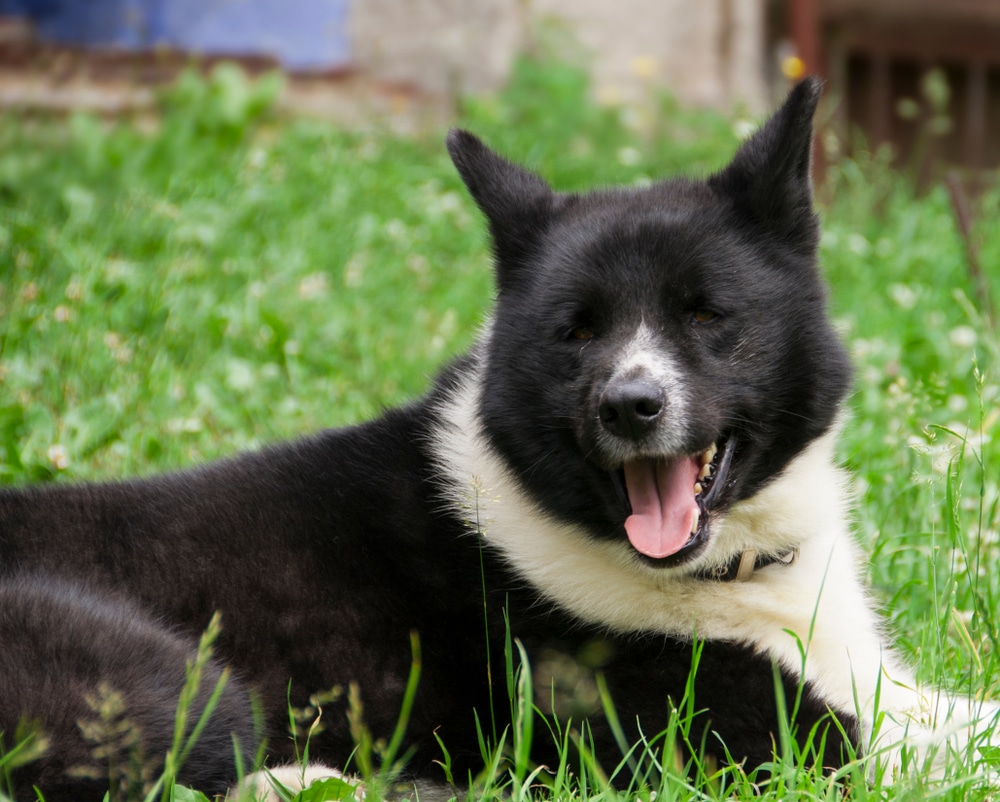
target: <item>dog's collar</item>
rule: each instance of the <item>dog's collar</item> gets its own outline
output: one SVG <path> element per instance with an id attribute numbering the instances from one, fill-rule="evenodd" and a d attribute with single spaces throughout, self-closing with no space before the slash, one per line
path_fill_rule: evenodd
<path id="1" fill-rule="evenodd" d="M 754 549 L 748 549 L 736 554 L 729 562 L 694 575 L 699 579 L 728 582 L 733 581 L 747 581 L 751 579 L 755 571 L 774 564 L 789 566 L 794 563 L 798 555 L 798 548 L 794 548 L 778 554 L 758 554 Z"/>

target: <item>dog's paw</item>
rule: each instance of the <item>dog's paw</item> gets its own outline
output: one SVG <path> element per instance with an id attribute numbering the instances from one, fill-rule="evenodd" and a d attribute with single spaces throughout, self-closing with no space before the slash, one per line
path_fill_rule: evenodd
<path id="1" fill-rule="evenodd" d="M 304 767 L 296 764 L 264 769 L 247 776 L 227 796 L 227 802 L 277 802 L 294 797 L 298 792 L 318 782 L 325 781 L 344 784 L 328 798 L 347 800 L 363 800 L 365 796 L 364 788 L 356 778 L 345 775 L 335 769 L 314 762 Z"/>
<path id="2" fill-rule="evenodd" d="M 922 704 L 916 708 L 900 712 L 887 713 L 876 736 L 871 753 L 878 758 L 887 779 L 905 776 L 910 767 L 917 766 L 929 769 L 931 776 L 943 778 L 950 762 L 955 761 L 964 766 L 976 765 L 982 767 L 982 772 L 996 777 L 997 771 L 995 754 L 1000 747 L 1000 704 L 953 697 L 943 694 L 936 694 L 932 697 L 922 695 Z"/>

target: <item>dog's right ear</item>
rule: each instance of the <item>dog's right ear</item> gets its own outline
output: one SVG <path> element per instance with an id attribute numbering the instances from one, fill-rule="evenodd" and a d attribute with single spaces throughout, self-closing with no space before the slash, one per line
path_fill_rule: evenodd
<path id="1" fill-rule="evenodd" d="M 490 149 L 475 136 L 461 129 L 451 129 L 446 141 L 450 156 L 471 195 L 488 220 L 497 264 L 497 281 L 501 291 L 509 284 L 531 254 L 547 228 L 556 195 L 545 181 L 533 173 L 505 159 Z"/>
<path id="2" fill-rule="evenodd" d="M 819 234 L 818 221 L 812 206 L 811 158 L 813 135 L 813 118 L 822 90 L 822 82 L 814 77 L 805 79 L 792 89 L 782 107 L 740 147 L 730 165 L 709 179 L 709 185 L 722 195 L 729 197 L 744 215 L 809 255 L 815 252 Z"/>

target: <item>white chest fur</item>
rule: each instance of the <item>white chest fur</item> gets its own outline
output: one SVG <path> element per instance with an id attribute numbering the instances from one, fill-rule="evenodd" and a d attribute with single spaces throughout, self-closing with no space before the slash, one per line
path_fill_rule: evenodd
<path id="1" fill-rule="evenodd" d="M 888 743 L 925 726 L 955 701 L 932 697 L 916 688 L 911 672 L 891 653 L 859 575 L 860 552 L 848 528 L 846 479 L 834 461 L 834 431 L 815 442 L 763 490 L 714 522 L 713 541 L 696 562 L 678 569 L 653 569 L 636 558 L 624 537 L 618 542 L 600 541 L 546 514 L 528 495 L 486 439 L 477 413 L 480 382 L 472 371 L 442 409 L 443 423 L 433 446 L 452 501 L 516 572 L 552 601 L 583 620 L 620 632 L 655 631 L 680 637 L 739 642 L 775 659 L 792 676 L 803 676 L 834 710 L 860 715 L 866 734 L 871 732 L 877 694 L 880 708 L 891 716 L 878 741 Z M 697 578 L 691 574 L 751 547 L 762 553 L 777 553 L 792 546 L 799 550 L 793 565 L 772 565 L 757 571 L 748 582 L 718 582 Z M 971 705 L 954 716 L 966 723 L 976 717 Z"/>

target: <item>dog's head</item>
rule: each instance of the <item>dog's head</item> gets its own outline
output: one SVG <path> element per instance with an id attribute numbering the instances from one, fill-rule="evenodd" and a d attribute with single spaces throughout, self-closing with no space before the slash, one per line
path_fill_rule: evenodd
<path id="1" fill-rule="evenodd" d="M 491 442 L 540 505 L 557 518 L 585 526 L 595 537 L 627 538 L 648 563 L 673 566 L 697 556 L 711 539 L 713 521 L 766 486 L 808 445 L 831 428 L 849 383 L 849 363 L 828 319 L 817 262 L 818 222 L 812 207 L 811 162 L 812 118 L 821 89 L 818 80 L 805 80 L 794 89 L 781 109 L 739 149 L 729 166 L 705 181 L 669 180 L 646 187 L 603 190 L 585 194 L 558 194 L 536 175 L 501 158 L 468 132 L 452 131 L 447 142 L 454 163 L 489 224 L 495 255 L 498 298 L 485 347 L 485 380 L 478 413 Z"/>

